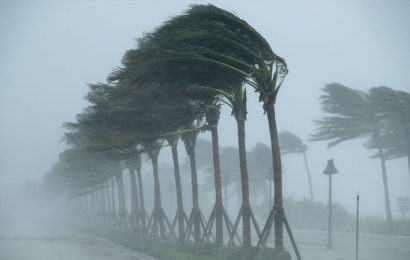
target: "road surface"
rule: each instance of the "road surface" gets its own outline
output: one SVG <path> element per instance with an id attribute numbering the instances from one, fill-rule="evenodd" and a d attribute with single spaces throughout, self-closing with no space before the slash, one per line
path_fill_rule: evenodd
<path id="1" fill-rule="evenodd" d="M 309 231 L 295 230 L 294 235 L 301 253 L 303 260 L 355 260 L 355 233 L 333 232 L 333 242 L 334 248 L 331 250 L 326 249 L 327 241 L 327 232 L 319 231 Z M 359 234 L 359 260 L 410 260 L 410 237 L 398 236 L 392 236 L 369 234 Z M 289 239 L 286 242 L 286 248 L 293 255 L 292 259 L 297 259 L 293 251 Z"/>
<path id="2" fill-rule="evenodd" d="M 106 240 L 76 231 L 67 225 L 69 217 L 66 210 L 67 206 L 64 200 L 40 199 L 35 196 L 19 196 L 19 193 L 5 192 L 0 197 L 0 260 L 115 260 L 155 260 L 155 259 L 123 247 Z"/>
<path id="3" fill-rule="evenodd" d="M 67 206 L 63 199 L 54 201 L 50 199 L 40 200 L 34 196 L 19 196 L 15 193 L 2 189 L 0 199 L 0 260 L 106 260 L 110 259 L 121 260 L 154 260 L 152 258 L 99 238 L 75 231 L 66 225 L 70 218 L 65 210 Z M 334 250 L 326 250 L 327 233 L 320 231 L 310 231 L 294 230 L 295 238 L 298 244 L 303 260 L 355 260 L 355 234 L 349 233 L 334 232 L 333 240 Z M 359 260 L 410 260 L 410 237 L 374 235 L 360 233 Z M 290 243 L 287 238 L 285 247 L 293 255 L 292 259 L 296 259 Z"/>
<path id="4" fill-rule="evenodd" d="M 0 259 L 5 260 L 94 260 L 154 260 L 154 258 L 149 257 L 115 244 L 106 240 L 71 230 L 61 228 L 52 230 L 44 226 L 21 226 L 25 229 L 18 232 L 14 229 L 12 234 L 2 231 L 0 238 Z"/>

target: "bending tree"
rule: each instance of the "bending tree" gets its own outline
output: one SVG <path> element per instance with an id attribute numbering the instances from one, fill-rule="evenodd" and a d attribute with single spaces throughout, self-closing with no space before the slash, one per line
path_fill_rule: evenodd
<path id="1" fill-rule="evenodd" d="M 282 154 L 292 153 L 303 154 L 306 172 L 307 173 L 309 189 L 310 193 L 310 198 L 313 202 L 314 199 L 311 175 L 306 155 L 306 151 L 308 150 L 308 146 L 305 144 L 303 142 L 299 137 L 292 133 L 287 131 L 284 131 L 279 134 L 280 147 L 281 147 Z"/>
<path id="2" fill-rule="evenodd" d="M 273 52 L 266 40 L 253 28 L 244 21 L 231 13 L 211 5 L 194 5 L 183 15 L 173 18 L 157 31 L 143 39 L 139 45 L 143 52 L 134 52 L 126 61 L 125 68 L 119 69 L 113 79 L 121 79 L 125 83 L 133 85 L 142 83 L 149 84 L 161 82 L 173 86 L 187 86 L 180 83 L 185 81 L 188 74 L 190 85 L 194 85 L 192 73 L 186 74 L 187 70 L 194 73 L 208 75 L 215 78 L 221 71 L 236 77 L 232 77 L 235 81 L 239 81 L 254 88 L 259 94 L 268 118 L 274 169 L 275 200 L 269 221 L 274 219 L 275 227 L 275 244 L 276 252 L 283 253 L 283 224 L 284 216 L 283 211 L 282 180 L 280 154 L 274 107 L 279 89 L 287 73 L 287 66 L 284 60 Z M 271 221 L 269 222 L 266 234 L 270 232 Z M 196 84 L 210 87 L 202 82 Z M 230 86 L 243 86 L 239 84 L 230 84 Z M 201 75 L 198 79 L 205 79 Z"/>
<path id="3" fill-rule="evenodd" d="M 389 159 L 397 158 L 407 156 L 409 171 L 410 175 L 410 93 L 402 91 L 396 91 L 387 87 L 374 87 L 369 90 L 370 98 L 375 106 L 377 112 L 381 115 L 385 128 L 380 138 L 381 144 L 386 151 L 386 157 Z M 375 142 L 369 144 L 370 149 L 375 146 Z"/>
<path id="4" fill-rule="evenodd" d="M 313 135 L 311 140 L 316 141 L 330 141 L 327 146 L 331 147 L 345 141 L 361 137 L 369 137 L 376 144 L 374 148 L 377 150 L 380 159 L 382 171 L 382 176 L 384 187 L 385 205 L 387 222 L 390 233 L 392 230 L 392 219 L 389 195 L 388 182 L 384 150 L 381 141 L 381 137 L 383 129 L 383 124 L 380 115 L 375 108 L 374 104 L 367 93 L 357 90 L 352 89 L 337 83 L 333 83 L 325 86 L 324 90 L 325 94 L 320 97 L 323 111 L 331 116 L 325 116 L 322 120 L 315 121 L 318 127 Z"/>

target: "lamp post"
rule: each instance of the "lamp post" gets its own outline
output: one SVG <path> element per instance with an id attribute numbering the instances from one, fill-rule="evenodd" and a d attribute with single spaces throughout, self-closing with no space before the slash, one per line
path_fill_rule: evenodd
<path id="1" fill-rule="evenodd" d="M 332 237 L 332 175 L 337 173 L 338 172 L 334 165 L 333 159 L 327 161 L 327 165 L 325 170 L 323 172 L 324 174 L 329 176 L 329 198 L 328 207 L 329 211 L 328 220 L 328 238 L 327 249 L 331 249 L 333 248 Z"/>

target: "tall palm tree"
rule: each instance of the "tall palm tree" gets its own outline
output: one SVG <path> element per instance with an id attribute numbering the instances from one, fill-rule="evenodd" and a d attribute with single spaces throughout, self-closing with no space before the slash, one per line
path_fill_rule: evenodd
<path id="1" fill-rule="evenodd" d="M 141 158 L 140 154 L 137 154 L 135 158 L 135 163 L 136 161 L 135 168 L 138 181 L 139 202 L 139 212 L 138 219 L 140 223 L 140 227 L 142 230 L 142 235 L 146 235 L 146 222 L 147 214 L 145 208 L 145 202 L 144 195 L 143 182 L 141 172 Z"/>
<path id="2" fill-rule="evenodd" d="M 163 209 L 162 204 L 161 191 L 159 178 L 158 165 L 158 159 L 159 153 L 162 147 L 162 142 L 155 139 L 143 142 L 143 147 L 146 149 L 147 153 L 151 160 L 152 164 L 154 179 L 154 207 L 149 223 L 149 228 L 151 228 L 151 233 L 158 237 L 158 230 L 161 237 L 164 238 L 166 237 L 166 226 L 165 228 L 166 215 Z"/>
<path id="3" fill-rule="evenodd" d="M 71 197 L 81 196 L 91 192 L 93 195 L 93 199 L 91 207 L 93 212 L 97 214 L 98 212 L 97 219 L 107 223 L 106 207 L 108 203 L 102 188 L 114 173 L 118 171 L 120 165 L 115 161 L 107 160 L 107 153 L 91 153 L 82 147 L 77 145 L 66 150 L 60 154 L 60 160 L 53 168 L 53 172 L 63 177 L 71 192 Z"/>
<path id="4" fill-rule="evenodd" d="M 368 137 L 376 143 L 375 149 L 377 150 L 381 163 L 383 184 L 384 184 L 385 205 L 387 222 L 389 230 L 392 231 L 392 219 L 389 194 L 387 172 L 386 168 L 384 150 L 381 144 L 382 123 L 381 118 L 368 94 L 361 91 L 352 89 L 337 83 L 332 83 L 325 86 L 324 90 L 325 94 L 320 97 L 323 111 L 329 115 L 320 120 L 316 121 L 318 127 L 313 135 L 311 140 L 316 141 L 330 141 L 327 146 L 332 147 L 342 142 L 364 136 Z"/>
<path id="5" fill-rule="evenodd" d="M 118 102 L 121 97 L 124 96 L 124 92 L 119 92 L 112 86 L 101 84 L 90 85 L 90 91 L 87 98 L 93 105 L 77 116 L 78 123 L 68 123 L 65 125 L 75 131 L 66 134 L 66 140 L 76 145 L 82 145 L 91 152 L 100 151 L 107 151 L 112 154 L 112 158 L 119 161 L 128 160 L 131 156 L 137 159 L 130 167 L 132 198 L 131 218 L 136 217 L 138 208 L 141 204 L 141 212 L 145 213 L 143 200 L 142 184 L 140 170 L 140 162 L 138 153 L 135 148 L 140 138 L 135 136 L 132 130 L 132 126 L 124 116 L 129 115 L 129 109 L 123 99 Z M 116 179 L 119 203 L 119 222 L 122 227 L 126 227 L 126 213 L 125 201 L 124 186 L 120 172 L 116 172 L 114 175 Z M 134 168 L 137 170 L 140 186 L 140 198 L 138 198 Z M 142 217 L 142 230 L 145 231 L 145 214 Z M 113 205 L 112 209 L 115 210 L 114 203 Z M 135 121 L 130 122 L 135 124 Z"/>
<path id="6" fill-rule="evenodd" d="M 250 164 L 250 171 L 252 171 L 252 175 L 258 187 L 265 184 L 268 180 L 268 193 L 265 200 L 268 203 L 267 206 L 268 211 L 272 203 L 272 185 L 273 177 L 271 173 L 272 169 L 271 150 L 269 146 L 261 143 L 257 143 L 252 149 L 249 154 L 250 154 L 249 158 Z"/>
<path id="7" fill-rule="evenodd" d="M 310 194 L 310 200 L 314 201 L 313 189 L 312 184 L 311 175 L 307 159 L 306 154 L 308 147 L 299 137 L 292 133 L 288 131 L 284 131 L 279 134 L 279 138 L 281 150 L 282 154 L 293 153 L 302 154 L 304 159 L 305 167 L 308 179 L 309 188 Z"/>
<path id="8" fill-rule="evenodd" d="M 126 161 L 127 166 L 129 173 L 130 178 L 131 194 L 131 200 L 130 219 L 129 223 L 130 223 L 131 228 L 137 235 L 141 234 L 140 231 L 141 231 L 139 218 L 140 216 L 140 201 L 138 189 L 137 179 L 135 171 L 138 167 L 138 163 L 137 159 L 134 157 Z"/>
<path id="9" fill-rule="evenodd" d="M 77 116 L 78 123 L 65 123 L 66 127 L 73 131 L 65 134 L 65 139 L 68 144 L 81 145 L 90 153 L 103 153 L 112 160 L 119 161 L 117 162 L 123 161 L 128 158 L 128 154 L 134 154 L 128 146 L 118 149 L 123 143 L 122 138 L 113 138 L 109 136 L 112 135 L 113 128 L 109 128 L 104 120 L 108 120 L 108 118 L 101 115 L 101 113 L 97 113 L 96 110 L 90 108 L 83 113 Z M 125 230 L 127 227 L 127 215 L 128 215 L 126 207 L 124 186 L 122 176 L 122 170 L 113 173 L 117 184 L 119 214 L 119 226 Z M 138 198 L 135 190 L 131 198 L 132 212 L 132 217 L 136 217 L 134 210 L 136 210 L 137 202 Z M 134 190 L 133 184 L 131 189 Z"/>
<path id="10" fill-rule="evenodd" d="M 250 206 L 249 191 L 248 171 L 245 140 L 245 124 L 247 112 L 246 105 L 247 100 L 245 86 L 225 86 L 225 89 L 213 88 L 208 91 L 214 91 L 222 96 L 221 102 L 223 102 L 232 108 L 232 112 L 237 122 L 237 123 L 239 154 L 240 170 L 242 193 L 242 204 L 236 223 L 242 217 L 243 231 L 243 246 L 248 249 L 251 245 L 251 220 L 252 210 Z M 197 88 L 207 88 L 197 86 Z"/>
<path id="11" fill-rule="evenodd" d="M 163 71 L 154 73 L 152 77 L 156 80 L 164 78 L 166 85 L 161 89 L 167 93 L 172 93 L 173 96 L 179 98 L 183 97 L 193 100 L 199 100 L 207 105 L 206 119 L 212 134 L 214 170 L 215 182 L 215 192 L 216 202 L 213 211 L 216 217 L 216 245 L 221 246 L 223 242 L 223 238 L 222 217 L 227 215 L 226 214 L 222 204 L 221 189 L 221 180 L 219 160 L 218 141 L 217 126 L 219 119 L 219 112 L 220 106 L 218 100 L 214 100 L 215 92 L 208 89 L 193 87 L 191 86 L 198 84 L 201 86 L 205 85 L 208 86 L 227 85 L 227 82 L 232 82 L 232 76 L 228 77 L 224 71 L 217 71 L 207 72 L 202 69 L 198 69 L 196 65 L 188 69 L 184 68 L 181 72 L 177 73 L 171 72 L 165 76 L 160 76 Z M 125 55 L 123 61 L 124 69 L 120 69 L 112 74 L 109 79 L 112 81 L 131 85 L 137 83 L 143 85 L 144 80 L 147 80 L 148 76 L 144 74 L 143 80 L 138 81 L 133 78 L 134 74 L 139 75 L 139 73 L 134 73 L 139 71 L 141 66 L 139 63 L 141 58 L 141 50 L 130 50 Z M 164 82 L 155 82 L 156 86 Z M 153 57 L 145 57 L 143 54 L 144 59 Z M 151 70 L 156 70 L 157 66 Z M 178 88 L 173 87 L 178 85 Z M 182 78 L 181 73 L 184 75 Z M 177 78 L 175 75 L 179 75 Z M 173 64 L 171 67 L 174 68 Z"/>
<path id="12" fill-rule="evenodd" d="M 155 199 L 155 205 L 151 220 L 151 225 L 153 232 L 157 235 L 158 227 L 162 237 L 165 237 L 165 220 L 171 235 L 173 234 L 172 228 L 168 221 L 162 208 L 158 170 L 158 155 L 161 145 L 157 142 L 161 142 L 165 138 L 170 139 L 174 132 L 183 125 L 193 120 L 198 114 L 198 106 L 195 102 L 179 97 L 180 98 L 172 97 L 166 93 L 160 92 L 155 88 L 145 89 L 141 87 L 131 89 L 124 85 L 118 85 L 114 88 L 109 86 L 93 86 L 98 95 L 91 95 L 99 110 L 109 115 L 112 123 L 124 132 L 131 136 L 131 140 L 137 138 L 149 155 L 153 164 Z M 176 202 L 181 202 L 178 208 L 182 210 L 182 202 L 179 198 Z M 103 98 L 103 102 L 99 101 Z M 109 104 L 107 105 L 107 98 Z"/>
<path id="13" fill-rule="evenodd" d="M 166 139 L 171 148 L 172 155 L 173 159 L 174 172 L 176 189 L 177 211 L 172 226 L 174 227 L 178 220 L 178 237 L 179 241 L 184 241 L 185 223 L 187 217 L 183 207 L 183 203 L 182 190 L 180 170 L 179 163 L 177 146 L 179 137 L 177 133 L 172 135 L 167 135 Z"/>
<path id="14" fill-rule="evenodd" d="M 153 81 L 166 83 L 177 86 L 182 82 L 186 82 L 186 75 L 190 75 L 188 85 L 194 85 L 191 75 L 198 75 L 198 85 L 210 86 L 202 83 L 209 83 L 204 79 L 208 74 L 215 78 L 215 74 L 222 72 L 226 75 L 231 75 L 234 80 L 248 84 L 256 90 L 259 94 L 268 118 L 271 139 L 272 157 L 274 162 L 275 203 L 272 215 L 275 223 L 275 244 L 276 252 L 283 252 L 283 205 L 280 154 L 276 123 L 274 106 L 279 89 L 287 72 L 287 66 L 283 59 L 274 53 L 265 39 L 253 28 L 244 21 L 231 13 L 211 5 L 194 5 L 183 15 L 175 17 L 154 32 L 140 41 L 139 46 L 142 51 L 130 53 L 124 64 L 125 68 L 117 70 L 111 79 L 118 80 L 122 78 L 122 82 L 129 84 L 146 84 Z M 231 84 L 231 86 L 238 86 L 238 84 Z"/>
<path id="15" fill-rule="evenodd" d="M 201 239 L 201 230 L 202 214 L 199 208 L 199 202 L 198 185 L 197 174 L 196 159 L 195 150 L 196 140 L 198 135 L 198 131 L 190 131 L 182 133 L 181 138 L 185 145 L 186 150 L 190 160 L 191 177 L 192 191 L 192 200 L 193 204 L 192 209 L 189 220 L 188 227 L 186 228 L 190 229 L 192 222 L 194 229 L 194 238 L 195 242 L 199 242 Z"/>
<path id="16" fill-rule="evenodd" d="M 240 194 L 241 189 L 241 185 L 240 176 L 236 173 L 240 172 L 239 153 L 239 149 L 236 147 L 220 147 L 221 171 L 221 182 L 223 194 L 223 201 L 224 206 L 228 209 L 230 208 L 229 199 L 233 197 L 233 195 Z M 214 176 L 206 175 L 204 180 L 204 184 L 202 187 L 205 191 L 209 191 L 214 189 Z M 204 169 L 207 174 L 213 173 L 213 168 L 209 165 Z"/>
<path id="17" fill-rule="evenodd" d="M 372 88 L 369 91 L 369 96 L 377 111 L 381 116 L 384 122 L 385 128 L 382 134 L 381 139 L 382 146 L 386 149 L 386 154 L 388 158 L 390 157 L 394 158 L 407 156 L 408 161 L 409 173 L 410 175 L 410 93 L 403 91 L 396 91 L 390 88 L 381 86 Z"/>
<path id="18" fill-rule="evenodd" d="M 219 150 L 219 145 L 218 126 L 220 115 L 220 110 L 221 104 L 217 101 L 213 101 L 208 107 L 206 114 L 206 122 L 207 122 L 211 132 L 212 144 L 212 155 L 214 179 L 215 195 L 215 204 L 213 210 L 215 217 L 215 242 L 217 246 L 223 246 L 223 223 L 224 211 L 225 211 L 222 200 L 222 183 L 221 170 Z M 208 226 L 212 220 L 208 220 Z"/>

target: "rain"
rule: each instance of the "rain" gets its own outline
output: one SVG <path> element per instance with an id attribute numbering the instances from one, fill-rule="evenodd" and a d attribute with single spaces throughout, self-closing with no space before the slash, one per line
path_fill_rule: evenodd
<path id="1" fill-rule="evenodd" d="M 410 38 L 409 21 L 410 3 L 403 0 L 324 1 L 320 0 L 261 1 L 164 1 L 24 1 L 0 0 L 0 120 L 0 259 L 173 259 L 217 259 L 394 260 L 410 260 L 410 75 Z"/>

